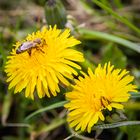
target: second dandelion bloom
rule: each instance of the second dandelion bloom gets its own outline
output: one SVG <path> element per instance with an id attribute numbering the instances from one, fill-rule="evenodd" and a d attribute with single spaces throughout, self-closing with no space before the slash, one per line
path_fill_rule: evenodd
<path id="1" fill-rule="evenodd" d="M 15 88 L 14 93 L 21 92 L 24 88 L 25 90 L 25 96 L 34 99 L 34 92 L 36 88 L 37 92 L 37 93 L 40 98 L 44 97 L 46 94 L 49 98 L 50 97 L 52 93 L 55 97 L 58 94 L 56 93 L 61 91 L 60 90 L 58 84 L 61 83 L 65 85 L 69 85 L 69 83 L 68 79 L 73 79 L 73 75 L 77 75 L 75 68 L 77 69 L 81 69 L 81 67 L 75 62 L 80 62 L 84 61 L 83 54 L 80 52 L 72 48 L 74 46 L 81 43 L 72 36 L 70 36 L 70 30 L 66 28 L 63 32 L 55 26 L 54 28 L 50 27 L 49 29 L 45 28 L 44 27 L 42 31 L 38 31 L 35 33 L 29 34 L 26 38 L 26 39 L 22 41 L 17 43 L 11 53 L 9 57 L 8 55 L 8 60 L 5 67 L 5 73 L 6 71 L 8 77 L 7 82 L 10 82 L 9 86 L 9 90 L 10 89 L 14 87 Z"/>
<path id="2" fill-rule="evenodd" d="M 99 120 L 104 121 L 105 119 L 103 112 L 103 110 L 107 110 L 111 111 L 113 107 L 114 108 L 119 109 L 123 109 L 123 105 L 121 103 L 125 102 L 129 99 L 130 95 L 128 92 L 132 91 L 136 91 L 136 86 L 131 83 L 133 81 L 134 77 L 129 75 L 129 72 L 125 70 L 118 69 L 114 69 L 114 66 L 109 63 L 106 63 L 103 67 L 99 64 L 94 73 L 93 73 L 91 69 L 88 69 L 88 75 L 84 73 L 83 72 L 84 77 L 79 76 L 79 80 L 75 80 L 76 84 L 76 85 L 72 87 L 74 88 L 72 92 L 70 92 L 66 93 L 66 98 L 70 101 L 64 106 L 69 110 L 68 117 L 68 123 L 69 121 L 71 127 L 75 127 L 75 131 L 81 129 L 82 131 L 86 131 L 90 132 L 92 127 L 96 124 Z"/>

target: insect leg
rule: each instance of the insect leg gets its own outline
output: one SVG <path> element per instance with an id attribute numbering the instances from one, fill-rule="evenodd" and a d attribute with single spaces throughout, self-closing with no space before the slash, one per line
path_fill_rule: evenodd
<path id="1" fill-rule="evenodd" d="M 42 49 L 38 49 L 43 53 L 45 53 Z"/>
<path id="2" fill-rule="evenodd" d="M 36 50 L 38 50 L 42 52 L 43 53 L 45 53 L 41 48 L 37 47 L 36 46 Z"/>
<path id="3" fill-rule="evenodd" d="M 33 49 L 29 49 L 27 50 L 29 55 L 30 57 L 31 55 L 31 50 Z"/>

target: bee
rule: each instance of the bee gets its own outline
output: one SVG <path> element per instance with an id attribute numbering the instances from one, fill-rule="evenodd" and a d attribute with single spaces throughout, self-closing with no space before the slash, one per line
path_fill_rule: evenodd
<path id="1" fill-rule="evenodd" d="M 26 51 L 30 54 L 28 55 L 31 55 L 31 51 L 34 47 L 35 48 L 42 51 L 43 52 L 42 50 L 38 48 L 38 44 L 39 46 L 42 42 L 40 38 L 38 38 L 32 41 L 27 41 L 21 44 L 16 51 L 16 54 L 18 54 L 22 53 Z"/>
<path id="2" fill-rule="evenodd" d="M 109 104 L 110 104 L 109 100 L 103 96 L 101 96 L 101 104 L 104 108 Z"/>

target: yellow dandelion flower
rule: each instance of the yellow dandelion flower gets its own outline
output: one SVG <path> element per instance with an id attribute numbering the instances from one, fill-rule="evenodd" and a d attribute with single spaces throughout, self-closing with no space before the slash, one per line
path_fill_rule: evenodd
<path id="1" fill-rule="evenodd" d="M 10 82 L 9 87 L 9 89 L 15 87 L 14 93 L 21 92 L 24 88 L 25 90 L 25 96 L 34 99 L 34 92 L 36 88 L 37 92 L 37 93 L 40 99 L 46 95 L 50 98 L 50 94 L 57 95 L 57 92 L 61 92 L 60 91 L 58 84 L 60 83 L 65 85 L 69 85 L 69 83 L 68 79 L 73 79 L 73 78 L 72 74 L 77 75 L 77 70 L 76 72 L 75 68 L 80 69 L 82 68 L 75 62 L 80 62 L 84 61 L 83 55 L 82 53 L 78 51 L 73 49 L 72 47 L 78 44 L 80 44 L 80 41 L 76 40 L 73 36 L 70 36 L 70 30 L 66 29 L 62 32 L 61 30 L 56 28 L 56 26 L 54 26 L 54 28 L 49 27 L 51 28 L 48 29 L 44 27 L 42 31 L 38 31 L 35 33 L 29 34 L 24 41 L 20 42 L 17 42 L 17 43 L 11 53 L 9 57 L 8 55 L 8 60 L 5 67 L 5 73 L 6 71 L 8 77 L 7 82 Z"/>
<path id="2" fill-rule="evenodd" d="M 126 102 L 129 98 L 130 96 L 129 91 L 136 91 L 136 86 L 130 83 L 133 81 L 134 77 L 129 75 L 129 72 L 125 70 L 118 69 L 114 69 L 114 66 L 109 63 L 106 63 L 102 68 L 100 64 L 99 64 L 94 73 L 92 71 L 89 67 L 88 71 L 88 75 L 82 72 L 84 76 L 84 78 L 80 76 L 79 75 L 79 80 L 75 80 L 76 84 L 72 87 L 74 88 L 72 92 L 70 92 L 66 93 L 66 98 L 70 101 L 64 106 L 69 110 L 68 117 L 68 122 L 70 123 L 70 127 L 75 127 L 76 131 L 80 129 L 83 131 L 88 130 L 86 131 L 91 132 L 91 129 L 93 125 L 97 123 L 99 119 L 103 122 L 105 118 L 102 111 L 106 109 L 110 111 L 114 108 L 121 109 L 123 108 L 122 102 Z"/>

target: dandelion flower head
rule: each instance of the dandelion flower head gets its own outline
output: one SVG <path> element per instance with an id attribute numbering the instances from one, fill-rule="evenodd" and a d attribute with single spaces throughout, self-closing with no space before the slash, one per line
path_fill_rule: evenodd
<path id="1" fill-rule="evenodd" d="M 8 58 L 5 68 L 5 72 L 6 72 L 8 77 L 7 82 L 9 82 L 9 89 L 13 88 L 14 86 L 14 93 L 16 93 L 21 92 L 24 88 L 25 90 L 25 96 L 34 99 L 34 91 L 36 90 L 39 97 L 40 98 L 44 97 L 46 94 L 49 98 L 52 95 L 56 96 L 58 92 L 60 92 L 59 84 L 68 85 L 69 85 L 69 80 L 67 79 L 73 79 L 73 75 L 77 75 L 77 71 L 74 69 L 81 69 L 81 67 L 75 62 L 80 62 L 84 61 L 83 54 L 80 52 L 72 48 L 74 46 L 81 43 L 80 42 L 80 41 L 75 39 L 73 36 L 70 36 L 70 29 L 65 29 L 62 33 L 62 30 L 56 28 L 56 26 L 55 25 L 52 29 L 51 25 L 49 29 L 45 27 L 40 31 L 30 34 L 25 38 L 25 40 L 16 43 L 15 47 Z M 19 48 L 21 46 L 27 47 L 31 43 L 32 43 L 31 48 L 17 54 L 16 52 Z M 39 42 L 36 41 L 39 40 Z"/>
<path id="2" fill-rule="evenodd" d="M 94 73 L 92 71 L 89 67 L 88 71 L 88 75 L 82 72 L 84 76 L 84 77 L 79 76 L 78 80 L 75 80 L 76 84 L 72 87 L 74 88 L 72 92 L 70 92 L 66 93 L 66 98 L 70 101 L 65 106 L 68 110 L 69 111 L 68 116 L 68 121 L 70 125 L 70 127 L 75 127 L 76 131 L 80 129 L 82 130 L 80 131 L 85 131 L 91 132 L 91 128 L 99 121 L 97 120 L 104 121 L 105 117 L 102 110 L 106 110 L 111 111 L 113 107 L 114 108 L 119 109 L 123 109 L 123 104 L 120 103 L 126 102 L 129 99 L 130 95 L 128 92 L 131 91 L 136 91 L 136 86 L 131 83 L 133 81 L 134 77 L 129 75 L 129 72 L 125 70 L 118 69 L 114 69 L 114 66 L 109 63 L 106 63 L 103 67 L 99 64 Z"/>

